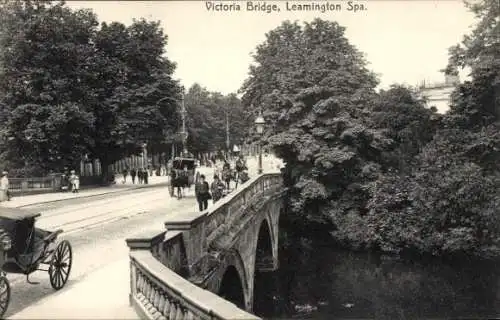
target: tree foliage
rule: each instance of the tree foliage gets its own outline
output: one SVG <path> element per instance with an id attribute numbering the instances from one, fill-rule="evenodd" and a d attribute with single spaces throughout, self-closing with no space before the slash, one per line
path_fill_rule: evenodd
<path id="1" fill-rule="evenodd" d="M 60 169 L 65 165 L 75 166 L 84 155 L 100 160 L 105 172 L 109 164 L 125 156 L 138 151 L 142 142 L 161 143 L 164 136 L 177 122 L 176 103 L 170 99 L 161 99 L 167 96 L 179 99 L 179 86 L 171 77 L 176 66 L 164 56 L 167 39 L 157 22 L 138 20 L 127 26 L 116 22 L 99 25 L 96 15 L 89 10 L 70 10 L 63 2 L 37 1 L 4 1 L 0 7 L 1 28 L 0 33 L 0 88 L 1 120 L 5 127 L 2 138 L 2 146 L 5 151 L 4 157 L 10 160 L 13 166 L 33 166 L 45 169 Z"/>
<path id="2" fill-rule="evenodd" d="M 280 157 L 284 158 L 295 182 L 290 192 L 294 195 L 291 202 L 295 212 L 322 223 L 333 223 L 348 210 L 361 214 L 363 210 L 361 204 L 366 198 L 370 183 L 381 169 L 377 161 L 392 142 L 382 135 L 380 130 L 370 128 L 367 114 L 369 102 L 375 98 L 376 78 L 367 70 L 361 54 L 344 38 L 344 28 L 335 23 L 323 21 L 318 19 L 301 27 L 298 23 L 287 22 L 267 35 L 267 41 L 258 48 L 257 58 L 258 65 L 251 69 L 249 78 L 244 87 L 243 101 L 261 101 L 265 117 L 271 124 L 268 140 Z M 275 70 L 270 66 L 279 60 L 281 67 Z M 358 190 L 356 197 L 350 197 L 348 190 Z M 287 50 L 281 50 L 282 40 L 287 43 Z M 273 84 L 261 83 L 263 81 L 275 82 Z"/>
<path id="3" fill-rule="evenodd" d="M 345 38 L 344 29 L 335 23 L 318 20 L 303 25 L 287 22 L 267 34 L 266 41 L 258 47 L 250 74 L 242 89 L 244 104 L 254 105 L 252 117 L 261 107 L 269 124 L 265 139 L 285 162 L 291 215 L 304 225 L 314 224 L 325 229 L 339 242 L 354 248 L 371 248 L 394 253 L 409 251 L 439 255 L 470 254 L 485 257 L 500 257 L 500 186 L 499 61 L 498 2 L 486 0 L 470 7 L 481 18 L 476 29 L 459 45 L 450 50 L 450 64 L 445 72 L 449 74 L 467 65 L 471 70 L 471 80 L 459 85 L 453 94 L 450 112 L 444 115 L 437 115 L 434 109 L 429 109 L 412 89 L 397 85 L 375 93 L 376 79 L 367 69 L 361 54 Z"/>
<path id="4" fill-rule="evenodd" d="M 196 153 L 201 152 L 210 152 L 226 149 L 226 120 L 229 121 L 229 129 L 230 147 L 233 145 L 239 145 L 243 142 L 244 136 L 248 129 L 249 124 L 244 117 L 244 113 L 241 102 L 235 94 L 223 95 L 217 92 L 211 92 L 198 84 L 194 84 L 188 90 L 185 95 L 185 106 L 187 114 L 186 120 L 188 135 L 188 146 L 189 150 Z"/>

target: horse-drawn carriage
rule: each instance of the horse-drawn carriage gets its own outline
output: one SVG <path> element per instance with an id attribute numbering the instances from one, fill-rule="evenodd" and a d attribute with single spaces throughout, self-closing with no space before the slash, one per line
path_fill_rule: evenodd
<path id="1" fill-rule="evenodd" d="M 52 232 L 40 229 L 35 227 L 36 218 L 41 214 L 14 208 L 0 207 L 0 213 L 0 317 L 2 317 L 8 307 L 10 301 L 11 291 L 9 282 L 6 276 L 9 273 L 20 274 L 24 274 L 28 283 L 33 284 L 38 283 L 29 281 L 29 275 L 36 271 L 44 271 L 48 272 L 51 285 L 55 290 L 61 289 L 67 282 L 72 266 L 72 249 L 70 243 L 65 240 L 61 241 L 56 247 L 55 242 L 57 238 L 63 231 L 59 230 Z M 46 269 L 40 268 L 40 266 L 46 266 Z"/>
<path id="2" fill-rule="evenodd" d="M 175 157 L 172 163 L 172 166 L 170 184 L 170 195 L 174 197 L 174 189 L 177 188 L 178 192 L 178 196 L 181 197 L 181 189 L 189 188 L 195 183 L 197 178 L 195 175 L 197 165 L 196 164 L 196 159 L 192 158 L 187 158 Z"/>

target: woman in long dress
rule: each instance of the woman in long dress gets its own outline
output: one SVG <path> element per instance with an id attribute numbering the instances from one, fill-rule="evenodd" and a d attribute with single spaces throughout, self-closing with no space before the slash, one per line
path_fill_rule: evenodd
<path id="1" fill-rule="evenodd" d="M 79 191 L 79 187 L 80 183 L 78 175 L 76 175 L 75 170 L 71 170 L 71 172 L 70 179 L 69 179 L 72 186 L 72 192 L 74 193 L 78 193 Z"/>

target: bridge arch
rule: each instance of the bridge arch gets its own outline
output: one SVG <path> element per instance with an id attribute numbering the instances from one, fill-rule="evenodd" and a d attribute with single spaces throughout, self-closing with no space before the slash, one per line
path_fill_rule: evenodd
<path id="1" fill-rule="evenodd" d="M 221 279 L 217 291 L 220 296 L 233 303 L 242 309 L 246 309 L 245 306 L 248 305 L 250 297 L 248 287 L 248 280 L 243 261 L 237 250 L 231 249 L 224 252 L 222 257 L 223 267 L 219 269 L 219 274 L 218 279 Z"/>
<path id="2" fill-rule="evenodd" d="M 263 219 L 258 230 L 257 236 L 257 240 L 255 254 L 255 271 L 265 271 L 268 269 L 273 269 L 274 265 L 273 250 L 273 243 L 271 229 L 269 223 L 267 219 Z"/>
<path id="3" fill-rule="evenodd" d="M 231 265 L 226 269 L 221 282 L 219 292 L 219 296 L 233 303 L 241 309 L 245 309 L 245 300 L 242 280 L 241 280 L 238 272 L 235 266 Z"/>

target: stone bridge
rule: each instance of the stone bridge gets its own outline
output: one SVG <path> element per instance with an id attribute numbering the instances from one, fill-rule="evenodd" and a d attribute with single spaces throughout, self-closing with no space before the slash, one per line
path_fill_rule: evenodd
<path id="1" fill-rule="evenodd" d="M 196 212 L 169 217 L 164 230 L 127 240 L 130 251 L 130 302 L 140 317 L 146 319 L 260 319 L 251 314 L 254 300 L 254 280 L 257 272 L 274 271 L 278 266 L 278 241 L 279 217 L 283 205 L 282 196 L 284 192 L 280 173 L 267 173 L 255 177 L 203 212 Z"/>

